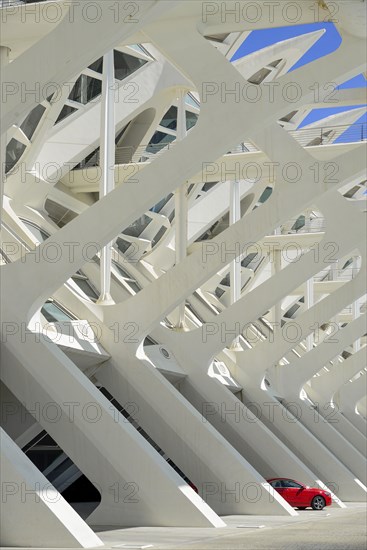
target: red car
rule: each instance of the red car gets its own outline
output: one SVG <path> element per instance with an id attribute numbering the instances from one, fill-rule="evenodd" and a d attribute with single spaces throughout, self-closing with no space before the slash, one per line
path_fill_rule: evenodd
<path id="1" fill-rule="evenodd" d="M 324 507 L 332 504 L 331 494 L 328 492 L 318 488 L 310 488 L 294 480 L 285 478 L 273 478 L 266 481 L 292 506 L 302 510 L 311 507 L 315 510 L 322 510 Z"/>

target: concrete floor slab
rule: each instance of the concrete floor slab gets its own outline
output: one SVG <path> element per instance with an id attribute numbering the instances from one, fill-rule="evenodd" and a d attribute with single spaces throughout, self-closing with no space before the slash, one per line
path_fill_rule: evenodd
<path id="1" fill-rule="evenodd" d="M 141 527 L 122 529 L 104 529 L 95 531 L 105 544 L 105 550 L 123 549 L 128 550 L 215 550 L 360 550 L 366 550 L 367 518 L 367 503 L 348 503 L 348 507 L 344 509 L 334 506 L 329 507 L 320 512 L 309 510 L 300 511 L 297 517 L 277 516 L 227 516 L 222 518 L 228 526 L 220 529 L 206 528 L 189 528 Z"/>

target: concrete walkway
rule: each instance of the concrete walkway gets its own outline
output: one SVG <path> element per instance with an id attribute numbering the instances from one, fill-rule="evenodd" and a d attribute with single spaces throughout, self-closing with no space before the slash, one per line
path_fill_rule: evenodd
<path id="1" fill-rule="evenodd" d="M 95 530 L 105 544 L 105 550 L 121 549 L 183 550 L 316 550 L 366 550 L 367 516 L 366 503 L 347 503 L 348 507 L 344 509 L 334 506 L 329 507 L 320 512 L 310 510 L 300 511 L 298 517 L 276 516 L 228 516 L 223 518 L 228 526 L 220 529 L 208 528 L 144 528 L 140 527 L 127 529 Z"/>

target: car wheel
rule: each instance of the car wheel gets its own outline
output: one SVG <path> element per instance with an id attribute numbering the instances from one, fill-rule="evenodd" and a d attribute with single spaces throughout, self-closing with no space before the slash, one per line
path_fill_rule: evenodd
<path id="1" fill-rule="evenodd" d="M 299 510 L 304 510 L 307 508 L 305 507 L 298 507 Z"/>
<path id="2" fill-rule="evenodd" d="M 311 505 L 314 511 L 315 510 L 322 510 L 325 506 L 326 503 L 324 498 L 320 495 L 316 495 L 312 500 Z"/>

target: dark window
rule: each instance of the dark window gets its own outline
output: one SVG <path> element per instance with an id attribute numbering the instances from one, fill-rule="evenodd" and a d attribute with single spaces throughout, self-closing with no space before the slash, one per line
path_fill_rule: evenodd
<path id="1" fill-rule="evenodd" d="M 49 238 L 50 236 L 48 233 L 34 223 L 24 219 L 20 218 L 21 220 L 31 232 L 34 236 L 39 242 L 42 242 Z"/>
<path id="2" fill-rule="evenodd" d="M 305 216 L 301 214 L 292 227 L 291 229 L 297 231 L 301 229 L 301 228 L 305 226 Z"/>
<path id="3" fill-rule="evenodd" d="M 153 247 L 161 240 L 165 233 L 166 233 L 167 229 L 166 227 L 162 226 L 152 240 L 152 247 Z"/>
<path id="4" fill-rule="evenodd" d="M 189 111 L 186 111 L 186 129 L 189 130 L 196 124 L 198 119 L 198 115 Z"/>
<path id="5" fill-rule="evenodd" d="M 72 278 L 73 280 L 78 286 L 81 290 L 91 301 L 96 302 L 99 296 L 96 290 L 91 283 L 87 277 L 80 271 L 78 271 Z"/>
<path id="6" fill-rule="evenodd" d="M 73 107 L 66 105 L 64 105 L 55 123 L 56 124 L 60 122 L 72 114 L 77 111 L 77 109 Z"/>
<path id="7" fill-rule="evenodd" d="M 177 121 L 178 111 L 177 107 L 173 106 L 170 107 L 170 108 L 165 114 L 163 118 L 160 123 L 161 126 L 174 130 L 176 130 L 177 126 Z"/>
<path id="8" fill-rule="evenodd" d="M 248 82 L 257 85 L 261 84 L 265 79 L 272 71 L 270 69 L 262 68 L 251 76 L 252 77 L 248 78 Z"/>
<path id="9" fill-rule="evenodd" d="M 291 119 L 296 115 L 298 111 L 293 111 L 291 112 L 279 120 L 285 122 L 290 122 Z"/>
<path id="10" fill-rule="evenodd" d="M 144 344 L 142 345 L 147 346 L 154 345 L 158 345 L 158 342 L 157 342 L 149 336 L 147 336 L 144 341 Z"/>
<path id="11" fill-rule="evenodd" d="M 125 240 L 119 237 L 118 236 L 116 243 L 118 250 L 123 254 L 125 254 L 128 249 L 130 248 L 131 244 L 131 242 Z"/>
<path id="12" fill-rule="evenodd" d="M 219 287 L 218 286 L 215 290 L 215 294 L 218 299 L 222 297 L 221 296 L 226 292 L 224 290 Z"/>
<path id="13" fill-rule="evenodd" d="M 297 303 L 296 302 L 284 315 L 284 317 L 288 318 L 292 318 L 294 314 L 300 307 L 301 306 Z"/>
<path id="14" fill-rule="evenodd" d="M 50 199 L 47 199 L 45 203 L 45 209 L 48 215 L 60 228 L 64 226 L 78 215 L 75 211 L 70 210 Z"/>
<path id="15" fill-rule="evenodd" d="M 52 323 L 56 322 L 60 322 L 69 321 L 76 318 L 66 312 L 63 308 L 53 301 L 47 301 L 41 310 L 41 312 L 48 322 Z"/>
<path id="16" fill-rule="evenodd" d="M 257 257 L 257 253 L 255 252 L 256 253 L 251 253 L 245 257 L 241 263 L 242 267 L 246 268 L 247 267 L 250 265 L 253 260 Z"/>
<path id="17" fill-rule="evenodd" d="M 171 135 L 166 134 L 162 132 L 157 131 L 153 136 L 147 148 L 147 152 L 150 153 L 155 153 L 159 151 L 167 145 L 176 139 L 176 137 Z"/>
<path id="18" fill-rule="evenodd" d="M 145 214 L 144 214 L 134 222 L 128 227 L 124 229 L 122 233 L 131 237 L 133 237 L 138 238 L 143 232 L 151 222 L 152 220 L 150 217 Z"/>
<path id="19" fill-rule="evenodd" d="M 162 212 L 161 211 L 164 207 L 169 201 L 173 196 L 173 194 L 171 193 L 166 197 L 164 198 L 160 201 L 153 207 L 149 210 L 156 213 Z"/>
<path id="20" fill-rule="evenodd" d="M 85 105 L 93 99 L 100 95 L 102 91 L 102 84 L 101 80 L 93 78 L 89 76 L 82 74 L 77 80 L 69 96 L 70 101 L 71 100 Z"/>
<path id="21" fill-rule="evenodd" d="M 138 293 L 141 289 L 141 287 L 134 278 L 133 278 L 124 270 L 120 264 L 114 261 L 113 262 L 113 266 L 115 267 L 119 274 L 135 293 Z"/>
<path id="22" fill-rule="evenodd" d="M 266 189 L 265 189 L 260 197 L 258 202 L 259 202 L 262 204 L 266 202 L 271 195 L 273 190 L 271 187 L 266 187 Z"/>
<path id="23" fill-rule="evenodd" d="M 119 80 L 123 80 L 147 63 L 147 61 L 116 50 L 114 52 L 115 78 Z"/>
<path id="24" fill-rule="evenodd" d="M 344 197 L 349 198 L 351 198 L 359 191 L 360 187 L 361 186 L 357 185 L 353 187 L 344 194 Z"/>
<path id="25" fill-rule="evenodd" d="M 29 140 L 31 139 L 44 113 L 46 109 L 43 105 L 37 105 L 27 116 L 24 120 L 20 127 Z"/>
<path id="26" fill-rule="evenodd" d="M 230 273 L 229 273 L 221 280 L 220 284 L 224 286 L 228 286 L 229 288 L 230 284 Z"/>
<path id="27" fill-rule="evenodd" d="M 26 148 L 26 146 L 17 140 L 12 138 L 9 142 L 6 148 L 6 156 L 5 173 L 9 172 L 16 164 L 20 159 L 24 152 Z"/>
<path id="28" fill-rule="evenodd" d="M 89 68 L 90 69 L 101 74 L 102 74 L 103 70 L 103 57 L 101 57 L 90 65 Z"/>

